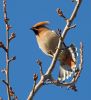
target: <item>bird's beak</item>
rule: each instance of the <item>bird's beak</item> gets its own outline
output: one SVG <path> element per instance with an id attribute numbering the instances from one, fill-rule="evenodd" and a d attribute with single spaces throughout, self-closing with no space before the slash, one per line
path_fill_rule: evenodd
<path id="1" fill-rule="evenodd" d="M 37 29 L 35 27 L 32 27 L 29 29 L 33 31 Z"/>
<path id="2" fill-rule="evenodd" d="M 33 27 L 31 27 L 30 30 L 33 30 Z"/>

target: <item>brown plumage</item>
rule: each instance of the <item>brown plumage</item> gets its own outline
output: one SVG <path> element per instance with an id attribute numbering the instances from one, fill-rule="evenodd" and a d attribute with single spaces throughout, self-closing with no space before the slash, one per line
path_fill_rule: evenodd
<path id="1" fill-rule="evenodd" d="M 44 22 L 40 22 L 36 24 L 32 27 L 32 29 L 34 32 L 36 36 L 37 42 L 39 46 L 40 49 L 47 55 L 53 57 L 53 55 L 55 52 L 58 44 L 59 38 L 59 37 L 56 32 L 49 29 L 46 25 L 50 23 L 47 21 L 42 21 Z M 61 48 L 60 53 L 58 58 L 60 62 L 61 67 L 60 68 L 60 75 L 59 73 L 60 80 L 64 81 L 64 80 L 69 78 L 72 74 L 76 66 L 76 50 L 74 45 L 73 44 L 68 47 L 63 43 Z M 50 52 L 51 50 L 51 54 Z"/>

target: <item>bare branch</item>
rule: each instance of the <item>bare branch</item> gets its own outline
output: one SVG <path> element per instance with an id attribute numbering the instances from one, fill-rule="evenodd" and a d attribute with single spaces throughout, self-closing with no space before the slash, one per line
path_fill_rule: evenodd
<path id="1" fill-rule="evenodd" d="M 4 69 L 0 71 L 4 73 L 5 73 L 6 79 L 7 80 L 2 80 L 2 82 L 6 85 L 7 95 L 8 99 L 6 100 L 11 100 L 11 96 L 12 96 L 16 97 L 13 95 L 15 95 L 10 86 L 9 77 L 9 62 L 16 59 L 14 58 L 16 57 L 9 58 L 9 41 L 13 39 L 14 37 L 15 39 L 15 35 L 16 34 L 12 33 L 10 39 L 9 36 L 9 32 L 12 27 L 9 23 L 9 18 L 7 16 L 7 0 L 3 0 L 3 8 L 4 20 L 6 28 L 6 34 L 5 32 L 6 36 L 6 45 L 3 44 L 3 42 L 0 42 L 0 48 L 4 49 L 4 50 L 6 53 L 6 65 Z"/>
<path id="2" fill-rule="evenodd" d="M 11 84 L 9 82 L 9 61 L 8 63 L 9 59 L 9 31 L 11 27 L 8 23 L 9 19 L 7 16 L 7 11 L 6 7 L 7 9 L 6 4 L 6 0 L 3 0 L 3 6 L 4 16 L 4 20 L 6 27 L 6 47 L 5 48 L 7 49 L 6 56 L 6 80 L 7 84 Z M 9 85 L 6 85 L 7 90 L 8 100 L 11 100 L 10 91 Z"/>

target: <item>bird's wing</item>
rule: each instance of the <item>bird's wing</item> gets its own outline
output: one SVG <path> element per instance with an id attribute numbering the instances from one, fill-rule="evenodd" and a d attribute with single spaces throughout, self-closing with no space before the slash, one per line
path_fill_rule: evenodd
<path id="1" fill-rule="evenodd" d="M 63 81 L 67 79 L 72 76 L 73 73 L 75 72 L 76 68 L 77 52 L 76 54 L 77 50 L 76 52 L 76 48 L 72 43 L 68 48 L 64 48 L 66 49 L 62 51 L 60 57 L 60 69 L 59 74 L 60 72 L 59 77 L 59 79 Z"/>

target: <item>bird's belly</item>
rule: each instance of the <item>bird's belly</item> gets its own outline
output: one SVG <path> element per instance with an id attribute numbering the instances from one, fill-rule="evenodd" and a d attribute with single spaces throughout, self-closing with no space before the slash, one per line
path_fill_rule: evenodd
<path id="1" fill-rule="evenodd" d="M 40 49 L 46 54 L 49 55 L 49 52 L 54 53 L 55 53 L 57 47 L 58 41 L 59 40 L 58 37 L 52 37 L 54 38 L 46 37 L 44 39 L 40 40 L 37 41 Z M 49 40 L 49 38 L 50 38 L 50 39 Z"/>

